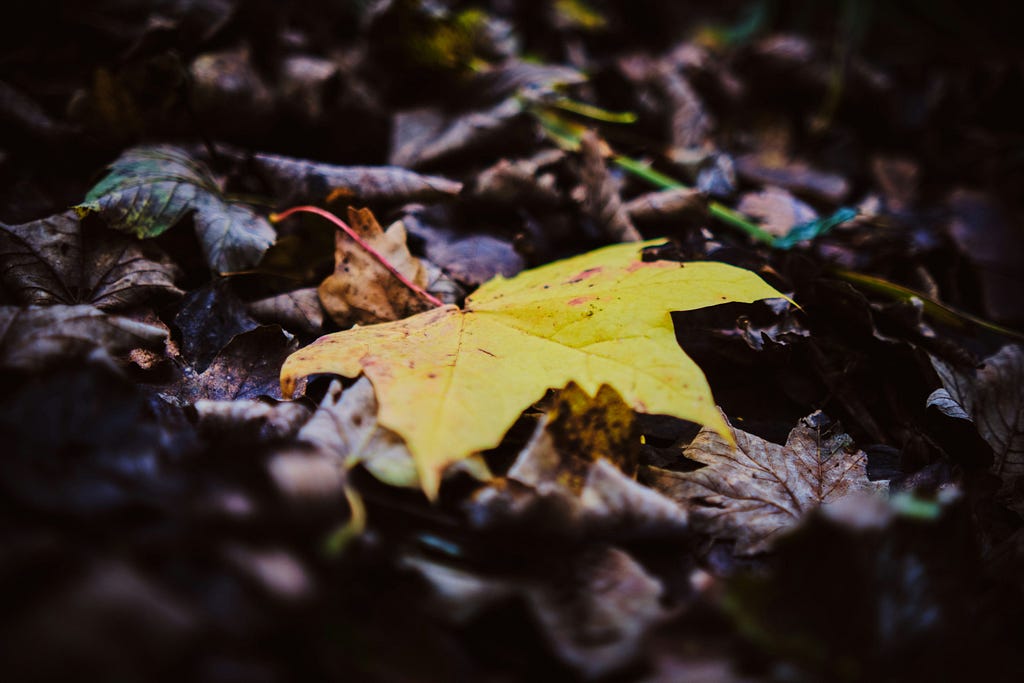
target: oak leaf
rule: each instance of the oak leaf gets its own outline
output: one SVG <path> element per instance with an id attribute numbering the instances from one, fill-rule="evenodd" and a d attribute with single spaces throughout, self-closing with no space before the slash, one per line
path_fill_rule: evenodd
<path id="1" fill-rule="evenodd" d="M 743 555 L 767 551 L 779 533 L 796 525 L 809 510 L 852 495 L 873 494 L 887 489 L 887 482 L 869 481 L 866 474 L 867 455 L 853 446 L 849 437 L 841 432 L 820 428 L 823 416 L 818 413 L 802 420 L 790 433 L 784 447 L 731 427 L 734 445 L 719 431 L 705 427 L 683 451 L 683 455 L 707 466 L 694 471 L 680 472 L 648 467 L 645 478 L 650 485 L 687 507 L 694 528 L 717 538 L 736 539 L 735 553 Z"/>
<path id="2" fill-rule="evenodd" d="M 726 302 L 746 302 L 783 296 L 749 271 L 718 263 L 642 262 L 639 251 L 660 241 L 644 243 L 618 244 L 521 273 L 512 279 L 494 278 L 467 299 L 464 310 L 449 304 L 402 320 L 327 335 L 289 357 L 282 368 L 282 391 L 290 396 L 299 378 L 320 372 L 353 377 L 365 372 L 373 384 L 380 404 L 379 423 L 404 438 L 416 461 L 424 490 L 431 496 L 437 492 L 442 471 L 450 464 L 497 445 L 520 413 L 550 390 L 574 381 L 593 396 L 602 384 L 611 384 L 635 410 L 667 414 L 705 424 L 728 436 L 728 427 L 716 408 L 703 372 L 677 345 L 669 311 L 694 309 Z"/>

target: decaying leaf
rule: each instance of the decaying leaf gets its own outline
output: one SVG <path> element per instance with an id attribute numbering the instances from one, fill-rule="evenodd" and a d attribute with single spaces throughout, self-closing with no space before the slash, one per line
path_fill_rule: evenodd
<path id="1" fill-rule="evenodd" d="M 192 62 L 189 69 L 191 103 L 203 122 L 217 135 L 237 135 L 241 134 L 257 137 L 265 134 L 273 123 L 274 109 L 274 96 L 269 86 L 256 67 L 250 48 L 243 46 L 198 55 Z M 244 111 L 246 115 L 242 118 L 237 114 Z"/>
<path id="2" fill-rule="evenodd" d="M 427 309 L 430 304 L 400 281 L 376 259 L 347 235 L 340 231 L 336 235 L 335 271 L 321 283 L 318 293 L 325 309 L 339 326 L 363 325 L 396 320 Z M 389 262 L 397 271 L 422 288 L 427 285 L 427 274 L 423 264 L 409 253 L 404 226 L 398 222 L 384 231 L 369 209 L 355 209 L 350 207 L 348 213 L 351 228 Z"/>
<path id="3" fill-rule="evenodd" d="M 393 133 L 392 150 L 389 160 L 392 164 L 414 168 L 426 167 L 457 155 L 464 155 L 483 148 L 500 146 L 514 136 L 510 135 L 525 115 L 524 105 L 516 98 L 510 97 L 489 109 L 448 117 L 436 110 L 419 110 L 397 115 Z"/>
<path id="4" fill-rule="evenodd" d="M 315 288 L 303 288 L 251 302 L 247 306 L 247 310 L 255 319 L 265 323 L 276 323 L 287 329 L 306 334 L 312 334 L 320 331 L 323 324 L 323 311 Z"/>
<path id="5" fill-rule="evenodd" d="M 242 270 L 256 265 L 277 234 L 267 221 L 244 205 L 226 200 L 210 170 L 180 149 L 168 146 L 135 147 L 125 152 L 110 165 L 108 175 L 90 190 L 85 199 L 76 209 L 80 215 L 90 212 L 99 213 L 111 227 L 144 238 L 158 236 L 178 223 L 188 214 L 193 214 L 196 233 L 207 264 L 216 271 L 227 272 Z"/>
<path id="6" fill-rule="evenodd" d="M 635 222 L 664 222 L 677 220 L 684 215 L 690 215 L 704 217 L 707 213 L 707 201 L 705 195 L 701 191 L 689 188 L 679 188 L 644 194 L 626 203 L 624 207 L 631 220 Z"/>
<path id="7" fill-rule="evenodd" d="M 529 599 L 535 613 L 563 659 L 591 678 L 605 674 L 626 663 L 636 656 L 642 640 L 650 628 L 668 616 L 668 610 L 660 603 L 664 590 L 660 581 L 649 575 L 642 566 L 626 553 L 616 548 L 602 548 L 582 557 L 566 581 L 543 586 L 530 592 Z"/>
<path id="8" fill-rule="evenodd" d="M 474 75 L 473 89 L 482 100 L 494 102 L 503 99 L 523 90 L 538 92 L 551 92 L 555 87 L 579 84 L 587 80 L 586 75 L 570 66 L 537 63 L 512 58 L 493 68 Z"/>
<path id="9" fill-rule="evenodd" d="M 676 158 L 683 158 L 708 145 L 711 131 L 714 125 L 712 118 L 704 104 L 686 77 L 672 64 L 661 64 L 656 71 L 655 80 L 671 105 L 671 114 L 670 130 L 671 147 L 670 156 Z"/>
<path id="10" fill-rule="evenodd" d="M 768 551 L 779 533 L 794 526 L 811 510 L 855 494 L 875 494 L 887 489 L 887 482 L 872 482 L 867 479 L 865 453 L 855 448 L 846 434 L 830 434 L 817 427 L 818 415 L 803 419 L 790 433 L 784 447 L 731 427 L 735 446 L 715 430 L 704 428 L 682 454 L 707 466 L 692 472 L 677 472 L 648 467 L 647 473 L 650 485 L 687 507 L 694 528 L 717 538 L 736 539 L 735 552 L 741 556 Z"/>
<path id="11" fill-rule="evenodd" d="M 745 179 L 754 183 L 781 187 L 795 194 L 834 203 L 842 203 L 850 192 L 849 182 L 843 176 L 818 170 L 803 161 L 780 158 L 774 155 L 763 155 L 750 154 L 738 156 L 735 160 L 737 172 Z"/>
<path id="12" fill-rule="evenodd" d="M 393 486 L 414 487 L 419 483 L 416 469 L 408 449 L 400 437 L 378 423 L 377 414 L 378 407 L 372 386 L 367 378 L 362 378 L 344 392 L 338 381 L 332 384 L 312 419 L 303 426 L 298 435 L 299 442 L 309 445 L 318 453 L 331 458 L 342 473 L 362 462 L 379 479 Z"/>
<path id="13" fill-rule="evenodd" d="M 589 530 L 628 529 L 631 534 L 681 533 L 687 529 L 686 512 L 674 502 L 634 480 L 637 469 L 640 441 L 633 410 L 612 387 L 603 384 L 593 399 L 573 382 L 562 391 L 508 472 L 507 479 L 523 486 L 516 486 L 500 480 L 476 493 L 468 505 L 471 522 L 481 528 L 496 527 L 546 514 L 549 531 L 574 533 L 583 525 Z"/>
<path id="14" fill-rule="evenodd" d="M 218 278 L 199 289 L 189 292 L 173 321 L 182 334 L 181 352 L 186 361 L 198 372 L 204 371 L 227 344 L 238 335 L 259 327 L 258 322 L 250 317 L 243 302 L 233 293 L 226 278 Z"/>
<path id="15" fill-rule="evenodd" d="M 414 213 L 403 217 L 402 222 L 409 235 L 423 242 L 428 261 L 438 265 L 457 281 L 472 286 L 478 286 L 496 276 L 512 277 L 524 268 L 524 259 L 516 250 L 512 243 L 486 234 L 461 235 L 451 230 L 433 227 L 420 220 Z M 428 291 L 436 293 L 433 286 L 428 286 Z"/>
<path id="16" fill-rule="evenodd" d="M 496 202 L 503 204 L 554 207 L 563 202 L 563 197 L 557 186 L 555 174 L 548 172 L 543 172 L 545 168 L 553 166 L 564 158 L 564 152 L 556 149 L 543 151 L 529 158 L 514 160 L 502 159 L 490 167 L 480 172 L 476 180 L 473 195 L 477 200 Z"/>
<path id="17" fill-rule="evenodd" d="M 166 328 L 137 321 L 126 317 L 108 314 L 90 305 L 53 305 L 44 307 L 38 306 L 20 307 L 0 306 L 0 367 L 35 371 L 51 362 L 86 356 L 109 362 L 112 356 L 124 354 L 136 348 L 159 348 L 167 338 Z"/>
<path id="18" fill-rule="evenodd" d="M 581 175 L 584 188 L 583 210 L 610 239 L 619 242 L 640 240 L 641 236 L 633 224 L 623 204 L 616 181 L 608 171 L 602 151 L 603 143 L 594 133 L 588 131 L 581 139 L 580 148 L 583 158 Z"/>
<path id="19" fill-rule="evenodd" d="M 196 426 L 199 432 L 218 441 L 245 445 L 284 440 L 293 436 L 309 418 L 309 410 L 299 402 L 287 402 L 273 403 L 254 399 L 220 400 L 199 399 L 193 404 L 197 415 Z"/>
<path id="20" fill-rule="evenodd" d="M 434 201 L 457 195 L 461 190 L 461 183 L 436 176 L 427 176 L 394 166 L 340 166 L 268 154 L 254 154 L 251 161 L 270 184 L 280 202 L 285 203 L 321 202 L 328 199 L 355 204 L 379 202 L 405 203 Z"/>
<path id="21" fill-rule="evenodd" d="M 28 305 L 71 304 L 90 304 L 102 310 L 119 310 L 138 304 L 155 295 L 180 296 L 181 292 L 173 283 L 178 269 L 153 245 L 138 242 L 109 231 L 97 231 L 84 238 L 83 228 L 73 210 L 26 224 L 10 226 L 0 224 L 0 274 L 5 289 L 13 293 L 20 303 Z"/>
<path id="22" fill-rule="evenodd" d="M 615 547 L 599 546 L 566 559 L 553 574 L 528 581 L 517 581 L 474 574 L 420 557 L 404 558 L 403 564 L 420 573 L 433 589 L 437 613 L 450 621 L 465 622 L 492 603 L 507 596 L 523 597 L 558 658 L 587 679 L 600 679 L 630 663 L 641 654 L 643 644 L 652 628 L 672 615 L 663 603 L 665 587 L 628 553 Z"/>
<path id="23" fill-rule="evenodd" d="M 237 334 L 223 348 L 201 373 L 191 366 L 183 366 L 181 377 L 172 385 L 161 388 L 160 397 L 177 405 L 191 405 L 201 400 L 214 401 L 228 401 L 254 399 L 265 396 L 280 399 L 280 388 L 277 375 L 286 357 L 295 350 L 298 342 L 276 325 L 267 325 Z"/>
<path id="24" fill-rule="evenodd" d="M 435 495 L 445 466 L 496 445 L 520 413 L 548 390 L 575 381 L 588 393 L 595 394 L 602 383 L 612 385 L 635 410 L 673 415 L 705 424 L 728 435 L 726 424 L 716 409 L 701 370 L 678 348 L 669 311 L 699 308 L 731 301 L 747 302 L 782 296 L 751 272 L 718 263 L 642 262 L 638 250 L 655 242 L 615 245 L 485 284 L 467 300 L 465 310 L 448 305 L 406 319 L 325 336 L 291 356 L 282 369 L 282 388 L 289 395 L 299 378 L 317 373 L 334 373 L 351 377 L 364 373 L 372 380 L 380 406 L 379 422 L 403 437 L 414 455 L 425 492 Z"/>
<path id="25" fill-rule="evenodd" d="M 1024 281 L 1019 264 L 1020 255 L 1024 252 L 1024 242 L 1019 223 L 1003 203 L 981 192 L 959 189 L 952 192 L 946 202 L 951 217 L 948 228 L 949 235 L 972 263 L 976 265 L 984 304 L 989 314 L 1000 321 L 1019 321 L 1024 319 L 1024 303 L 1019 295 Z"/>
<path id="26" fill-rule="evenodd" d="M 984 366 L 976 371 L 961 371 L 934 356 L 931 357 L 932 363 L 951 399 L 960 405 L 976 424 L 979 434 L 993 450 L 994 456 L 992 471 L 1007 484 L 1024 474 L 1024 349 L 1018 345 L 1007 345 L 985 360 Z M 939 408 L 948 414 L 951 407 L 947 403 Z"/>
<path id="27" fill-rule="evenodd" d="M 954 418 L 973 422 L 973 419 L 965 410 L 950 394 L 945 388 L 940 388 L 932 392 L 926 400 L 926 407 L 934 407 L 946 416 Z"/>

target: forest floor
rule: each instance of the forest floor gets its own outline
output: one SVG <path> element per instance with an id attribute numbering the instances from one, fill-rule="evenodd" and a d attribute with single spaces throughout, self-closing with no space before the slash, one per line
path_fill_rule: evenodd
<path id="1" fill-rule="evenodd" d="M 605 0 L 130 2 L 33 3 L 8 24 L 0 58 L 0 670 L 3 680 L 208 681 L 815 681 L 1024 680 L 1024 61 L 1018 46 L 1021 11 L 997 2 L 876 3 L 751 0 L 710 4 Z M 437 321 L 468 321 L 504 296 L 521 303 L 507 359 L 480 341 L 495 370 L 467 370 L 440 389 L 423 353 L 450 341 Z M 617 361 L 627 374 L 567 369 L 532 343 L 566 342 L 570 321 L 590 343 L 661 342 Z M 669 411 L 626 379 L 649 372 L 681 392 Z M 329 210 L 384 256 L 390 271 L 323 216 L 293 206 Z M 666 268 L 698 282 L 648 285 Z M 527 282 L 547 298 L 515 299 Z M 435 426 L 429 449 L 417 433 Z"/>

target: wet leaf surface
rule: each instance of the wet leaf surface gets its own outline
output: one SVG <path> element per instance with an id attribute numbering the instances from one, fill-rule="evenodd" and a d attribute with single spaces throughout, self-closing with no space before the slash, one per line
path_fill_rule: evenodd
<path id="1" fill-rule="evenodd" d="M 249 314 L 244 304 L 231 290 L 229 280 L 217 279 L 205 286 L 192 292 L 183 299 L 181 308 L 173 320 L 182 336 L 181 352 L 186 361 L 198 372 L 204 372 L 217 354 L 237 335 L 257 328 L 259 324 Z"/>
<path id="2" fill-rule="evenodd" d="M 231 338 L 200 373 L 197 366 L 184 365 L 180 370 L 180 376 L 173 386 L 158 387 L 159 395 L 180 405 L 191 405 L 200 400 L 225 401 L 256 399 L 262 397 L 281 398 L 278 376 L 285 358 L 298 347 L 296 340 L 276 325 L 266 325 L 240 332 Z"/>

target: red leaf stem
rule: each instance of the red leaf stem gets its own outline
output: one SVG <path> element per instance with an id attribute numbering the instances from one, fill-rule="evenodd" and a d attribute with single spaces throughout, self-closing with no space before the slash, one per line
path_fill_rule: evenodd
<path id="1" fill-rule="evenodd" d="M 309 205 L 303 205 L 290 208 L 280 213 L 273 213 L 268 217 L 272 223 L 276 223 L 297 212 L 312 213 L 328 220 L 344 232 L 379 262 L 404 285 L 418 295 L 437 307 L 444 306 L 443 302 L 420 287 L 400 273 L 388 260 L 365 241 L 349 226 L 334 214 L 324 209 Z"/>

